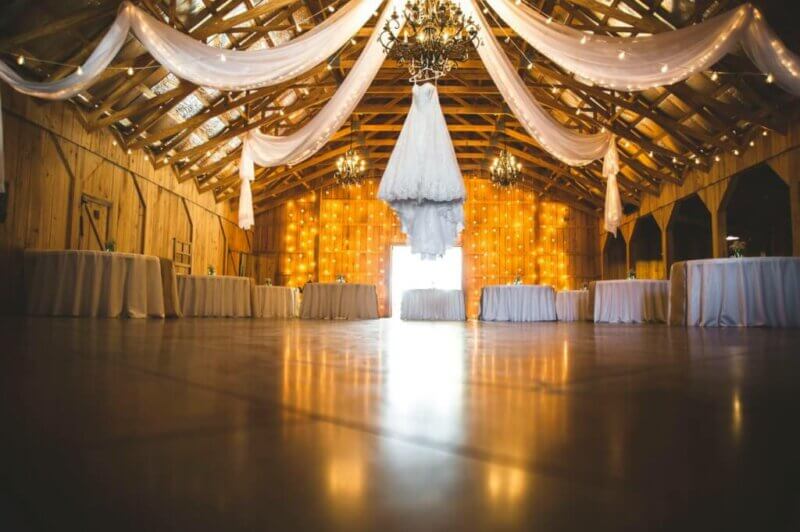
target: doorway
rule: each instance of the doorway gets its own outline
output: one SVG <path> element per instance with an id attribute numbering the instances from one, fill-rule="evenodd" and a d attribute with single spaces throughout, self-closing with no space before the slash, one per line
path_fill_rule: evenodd
<path id="1" fill-rule="evenodd" d="M 443 256 L 434 260 L 422 260 L 419 255 L 412 254 L 410 246 L 401 245 L 392 247 L 391 262 L 391 315 L 399 318 L 403 291 L 411 289 L 436 288 L 441 289 L 462 289 L 462 268 L 463 260 L 461 247 L 448 248 Z"/>

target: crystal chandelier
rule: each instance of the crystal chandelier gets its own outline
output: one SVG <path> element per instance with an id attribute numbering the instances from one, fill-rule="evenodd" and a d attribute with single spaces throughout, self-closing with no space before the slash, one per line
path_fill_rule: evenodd
<path id="1" fill-rule="evenodd" d="M 490 168 L 490 178 L 493 185 L 500 187 L 508 187 L 513 185 L 519 180 L 519 172 L 522 166 L 508 150 L 504 148 L 494 160 Z"/>
<path id="2" fill-rule="evenodd" d="M 352 119 L 351 123 L 350 146 L 343 156 L 339 157 L 336 164 L 337 169 L 334 174 L 334 178 L 337 184 L 341 186 L 347 186 L 356 185 L 361 182 L 366 166 L 366 162 L 353 147 L 353 132 L 357 131 L 360 129 L 358 120 Z"/>
<path id="3" fill-rule="evenodd" d="M 408 0 L 403 9 L 405 28 L 400 36 L 401 18 L 395 10 L 385 24 L 379 39 L 388 57 L 408 66 L 411 81 L 419 82 L 437 79 L 449 72 L 457 63 L 468 60 L 470 47 L 479 45 L 478 28 L 472 18 L 465 15 L 459 6 L 451 0 Z"/>

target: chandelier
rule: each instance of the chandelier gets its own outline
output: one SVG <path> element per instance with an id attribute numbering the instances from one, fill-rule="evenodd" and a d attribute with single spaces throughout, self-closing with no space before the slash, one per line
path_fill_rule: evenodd
<path id="1" fill-rule="evenodd" d="M 336 164 L 337 168 L 334 174 L 334 178 L 338 185 L 345 186 L 349 186 L 359 184 L 363 176 L 365 169 L 365 161 L 354 148 L 349 148 L 343 156 L 339 157 Z"/>
<path id="2" fill-rule="evenodd" d="M 408 0 L 403 9 L 403 17 L 406 23 L 401 37 L 398 33 L 402 25 L 396 9 L 385 23 L 379 39 L 388 57 L 408 66 L 411 81 L 418 82 L 438 79 L 452 69 L 457 63 L 468 60 L 470 46 L 479 46 L 478 28 L 472 18 L 465 15 L 459 6 L 451 0 Z"/>
<path id="3" fill-rule="evenodd" d="M 508 187 L 513 185 L 519 178 L 519 172 L 522 167 L 521 163 L 517 162 L 515 157 L 509 153 L 507 149 L 503 149 L 494 160 L 490 168 L 490 178 L 493 185 L 500 187 Z"/>

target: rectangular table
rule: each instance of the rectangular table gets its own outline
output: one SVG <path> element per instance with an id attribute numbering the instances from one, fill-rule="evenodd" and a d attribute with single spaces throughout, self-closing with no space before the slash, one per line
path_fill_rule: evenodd
<path id="1" fill-rule="evenodd" d="M 303 289 L 300 317 L 304 319 L 375 319 L 379 318 L 378 311 L 377 293 L 375 285 L 348 283 L 307 283 Z"/>
<path id="2" fill-rule="evenodd" d="M 480 319 L 484 321 L 500 321 L 523 322 L 552 321 L 557 320 L 556 309 L 556 298 L 554 289 L 550 286 L 538 285 L 491 285 L 483 288 L 481 298 Z"/>
<path id="3" fill-rule="evenodd" d="M 707 326 L 711 327 L 726 326 L 800 327 L 800 257 L 749 257 L 745 258 L 711 259 L 697 260 L 674 263 L 671 268 L 670 314 L 669 319 L 671 325 Z"/>
<path id="4" fill-rule="evenodd" d="M 593 318 L 591 310 L 590 297 L 590 292 L 587 290 L 569 290 L 556 293 L 556 312 L 558 321 L 591 321 Z"/>
<path id="5" fill-rule="evenodd" d="M 177 275 L 178 287 L 182 313 L 187 317 L 251 317 L 251 279 L 246 277 Z"/>
<path id="6" fill-rule="evenodd" d="M 258 285 L 253 288 L 252 309 L 254 318 L 294 318 L 298 316 L 298 289 L 293 287 L 265 285 Z"/>
<path id="7" fill-rule="evenodd" d="M 401 306 L 401 319 L 408 320 L 464 321 L 466 319 L 465 312 L 464 294 L 462 290 L 418 289 L 404 291 Z"/>
<path id="8" fill-rule="evenodd" d="M 666 322 L 668 314 L 669 288 L 669 281 L 663 280 L 632 280 L 597 281 L 594 285 L 594 322 L 599 323 L 625 323 Z"/>
<path id="9" fill-rule="evenodd" d="M 137 254 L 82 250 L 43 250 L 29 249 L 24 251 L 24 273 L 26 292 L 26 312 L 30 315 L 145 318 L 150 317 L 164 318 L 164 302 L 160 263 L 157 257 Z"/>

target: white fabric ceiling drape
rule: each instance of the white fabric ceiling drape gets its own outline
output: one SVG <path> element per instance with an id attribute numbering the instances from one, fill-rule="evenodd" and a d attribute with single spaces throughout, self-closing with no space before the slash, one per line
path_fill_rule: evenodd
<path id="1" fill-rule="evenodd" d="M 616 178 L 619 167 L 617 150 L 614 136 L 607 132 L 590 134 L 577 132 L 565 126 L 549 115 L 532 96 L 525 83 L 491 31 L 477 4 L 477 0 L 466 0 L 461 2 L 464 12 L 472 16 L 478 26 L 481 43 L 478 47 L 478 52 L 487 70 L 512 112 L 526 130 L 545 150 L 564 162 L 572 166 L 582 166 L 604 157 L 603 176 L 608 179 L 606 189 L 605 227 L 611 232 L 615 232 L 622 218 L 621 203 Z"/>
<path id="2" fill-rule="evenodd" d="M 761 72 L 772 75 L 777 83 L 789 92 L 800 95 L 800 59 L 783 45 L 755 8 L 747 4 L 698 24 L 676 30 L 646 36 L 628 37 L 615 37 L 589 34 L 556 22 L 522 3 L 518 4 L 510 0 L 484 0 L 515 32 L 538 51 L 585 82 L 623 91 L 639 90 L 671 84 L 685 79 L 697 72 L 708 69 L 741 44 Z"/>
<path id="3" fill-rule="evenodd" d="M 274 85 L 305 73 L 332 55 L 363 26 L 383 0 L 352 0 L 321 24 L 294 39 L 273 48 L 249 51 L 225 50 L 208 45 L 165 24 L 128 2 L 123 3 L 114 22 L 90 56 L 77 71 L 55 82 L 39 82 L 26 80 L 5 63 L 0 60 L 0 78 L 19 92 L 42 99 L 61 100 L 71 98 L 94 83 L 115 57 L 132 31 L 152 56 L 167 69 L 181 78 L 196 84 L 223 90 L 241 90 Z M 0 163 L 0 191 L 4 190 L 4 171 Z M 0 138 L 2 138 L 2 125 L 0 121 Z"/>
<path id="4" fill-rule="evenodd" d="M 348 119 L 368 88 L 383 63 L 385 56 L 378 37 L 385 23 L 395 8 L 401 6 L 403 0 L 391 0 L 387 4 L 377 22 L 374 30 L 356 62 L 333 96 L 311 120 L 294 133 L 284 136 L 269 135 L 256 129 L 247 133 L 244 139 L 239 168 L 242 192 L 247 192 L 250 199 L 245 203 L 240 202 L 240 219 L 249 220 L 253 218 L 251 193 L 249 182 L 255 179 L 254 163 L 266 167 L 271 167 L 286 164 L 292 165 L 303 161 L 321 149 Z"/>

